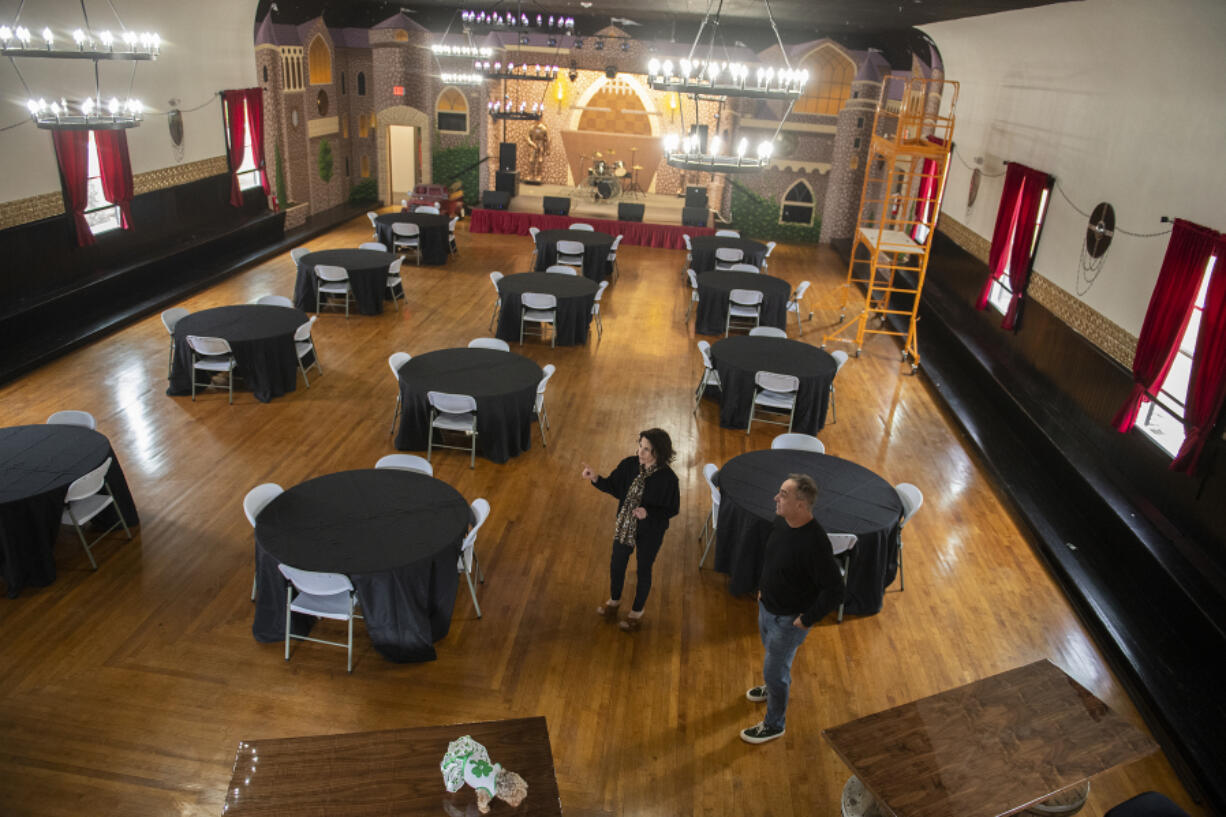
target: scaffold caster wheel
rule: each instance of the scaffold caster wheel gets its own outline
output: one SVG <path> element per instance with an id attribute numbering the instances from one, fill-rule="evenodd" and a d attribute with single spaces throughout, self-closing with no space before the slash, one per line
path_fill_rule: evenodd
<path id="1" fill-rule="evenodd" d="M 913 375 L 917 374 L 919 368 L 918 364 L 913 363 L 911 366 L 911 374 Z"/>
<path id="2" fill-rule="evenodd" d="M 853 353 L 853 357 L 859 358 L 861 352 L 860 348 L 856 348 Z"/>

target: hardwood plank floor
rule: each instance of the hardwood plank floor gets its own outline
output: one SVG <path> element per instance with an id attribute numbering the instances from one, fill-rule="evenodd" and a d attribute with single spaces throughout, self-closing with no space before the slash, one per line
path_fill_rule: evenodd
<path id="1" fill-rule="evenodd" d="M 559 368 L 549 387 L 550 441 L 501 466 L 454 451 L 435 456 L 436 476 L 493 506 L 476 546 L 488 580 L 478 590 L 485 618 L 477 619 L 462 582 L 451 629 L 433 664 L 397 665 L 378 657 L 358 627 L 354 674 L 346 676 L 343 651 L 312 644 L 299 645 L 286 665 L 279 644 L 257 644 L 251 636 L 252 533 L 240 506 L 247 489 L 266 480 L 288 487 L 322 473 L 369 466 L 393 449 L 388 429 L 397 390 L 385 358 L 398 349 L 416 354 L 486 335 L 493 298 L 488 271 L 525 271 L 532 245 L 523 237 L 469 234 L 460 226 L 461 255 L 443 268 L 404 266 L 407 305 L 377 317 L 324 315 L 314 331 L 325 372 L 291 394 L 262 405 L 241 389 L 230 407 L 223 391 L 191 399 L 165 396 L 166 334 L 156 314 L 0 389 L 0 425 L 41 422 L 58 408 L 89 409 L 117 451 L 143 520 L 134 542 L 115 536 L 97 548 L 96 573 L 68 531 L 58 541 L 58 581 L 0 602 L 0 813 L 25 815 L 220 814 L 237 741 L 537 715 L 548 718 L 563 807 L 567 815 L 835 815 L 847 771 L 820 737 L 820 729 L 1047 656 L 1139 726 L 1139 716 L 922 376 L 906 377 L 894 343 L 876 338 L 838 376 L 838 420 L 821 433 L 829 452 L 923 489 L 926 503 L 906 529 L 906 592 L 890 591 L 881 614 L 817 626 L 796 658 L 787 736 L 763 747 L 744 745 L 736 731 L 761 719 L 762 709 L 743 698 L 762 668 L 754 601 L 729 596 L 724 575 L 696 567 L 709 498 L 700 467 L 767 446 L 776 429 L 721 430 L 713 403 L 691 416 L 691 395 L 702 369 L 691 326 L 684 325 L 683 252 L 622 246 L 620 278 L 604 296 L 604 340 L 556 350 L 531 339 L 519 352 Z M 630 636 L 593 612 L 607 593 L 607 568 L 615 505 L 578 477 L 583 460 L 605 472 L 634 450 L 637 432 L 655 424 L 671 431 L 683 505 L 664 542 L 643 630 Z M 844 270 L 829 248 L 779 246 L 769 271 L 794 283 L 812 279 L 810 343 L 835 322 Z M 1152 787 L 1200 815 L 1163 756 L 1095 777 L 1087 816 Z M 294 267 L 285 254 L 183 302 L 192 311 L 293 290 Z M 350 247 L 370 238 L 362 217 L 311 243 L 313 248 Z"/>

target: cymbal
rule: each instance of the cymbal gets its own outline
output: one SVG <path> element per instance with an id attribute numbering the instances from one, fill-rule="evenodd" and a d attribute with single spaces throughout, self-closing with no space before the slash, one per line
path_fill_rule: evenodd
<path id="1" fill-rule="evenodd" d="M 601 152 L 597 151 L 597 152 L 593 154 L 593 158 L 594 158 L 598 159 L 603 158 L 603 154 Z"/>
<path id="2" fill-rule="evenodd" d="M 634 170 L 640 170 L 644 169 L 644 167 L 639 165 L 633 165 L 632 168 Z"/>

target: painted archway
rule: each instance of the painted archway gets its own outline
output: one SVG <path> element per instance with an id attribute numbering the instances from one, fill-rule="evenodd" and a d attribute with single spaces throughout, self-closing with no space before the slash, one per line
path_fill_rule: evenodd
<path id="1" fill-rule="evenodd" d="M 392 205 L 399 200 L 393 200 L 393 192 L 391 188 L 391 174 L 389 126 L 403 126 L 417 128 L 416 139 L 420 161 L 417 167 L 417 177 L 420 183 L 430 183 L 432 179 L 432 137 L 433 130 L 430 115 L 417 109 L 405 106 L 397 106 L 381 110 L 376 115 L 376 147 L 379 199 Z"/>

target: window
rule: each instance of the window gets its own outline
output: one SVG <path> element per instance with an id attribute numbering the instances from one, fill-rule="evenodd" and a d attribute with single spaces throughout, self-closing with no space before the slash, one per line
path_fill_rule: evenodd
<path id="1" fill-rule="evenodd" d="M 1009 254 L 1006 249 L 1006 266 L 1000 276 L 993 281 L 989 294 L 988 303 L 1000 313 L 1005 314 L 1008 310 L 1013 293 L 1010 282 Z M 1031 238 L 1031 244 L 1029 256 L 1033 258 L 1046 213 L 1050 190 L 1049 185 L 1043 192 L 1040 199 L 1034 232 Z"/>
<path id="2" fill-rule="evenodd" d="M 1189 321 L 1182 337 L 1174 360 L 1164 380 L 1158 385 L 1158 395 L 1146 393 L 1150 401 L 1148 408 L 1138 417 L 1137 427 L 1173 458 L 1177 455 L 1185 437 L 1184 415 L 1194 353 L 1209 283 L 1217 258 L 1211 255 L 1206 266 Z"/>
<path id="3" fill-rule="evenodd" d="M 851 84 L 856 72 L 855 64 L 836 46 L 825 43 L 801 62 L 801 67 L 807 69 L 812 79 L 804 95 L 797 101 L 794 109 L 796 113 L 836 116 L 851 95 Z"/>
<path id="4" fill-rule="evenodd" d="M 440 93 L 436 107 L 437 129 L 441 131 L 467 133 L 468 128 L 468 105 L 466 97 L 457 89 L 453 87 L 447 87 Z"/>
<path id="5" fill-rule="evenodd" d="M 367 138 L 369 131 L 366 115 L 364 114 L 359 114 L 358 119 L 358 136 L 361 138 Z"/>
<path id="6" fill-rule="evenodd" d="M 341 131 L 341 136 L 344 140 L 349 138 L 349 131 L 348 118 L 343 116 L 339 117 L 340 121 Z"/>
<path id="7" fill-rule="evenodd" d="M 341 95 L 345 95 L 347 93 L 346 84 L 346 76 L 343 70 L 340 74 Z"/>
<path id="8" fill-rule="evenodd" d="M 240 190 L 246 190 L 261 185 L 258 165 L 253 154 L 252 145 L 253 140 L 250 128 L 250 115 L 245 115 L 243 137 L 244 141 L 242 161 L 237 172 Z M 244 110 L 246 114 L 248 107 L 244 100 Z"/>
<path id="9" fill-rule="evenodd" d="M 108 200 L 105 195 L 101 178 L 100 163 L 94 132 L 90 131 L 88 137 L 87 199 L 84 214 L 93 236 L 121 227 L 121 219 L 119 208 Z"/>
<path id="10" fill-rule="evenodd" d="M 301 91 L 303 87 L 303 75 L 302 71 L 303 53 L 303 47 L 286 46 L 280 49 L 282 61 L 282 87 L 284 91 Z"/>
<path id="11" fill-rule="evenodd" d="M 322 84 L 330 84 L 332 80 L 331 52 L 321 35 L 316 35 L 309 46 L 308 57 L 310 85 Z"/>
<path id="12" fill-rule="evenodd" d="M 366 80 L 364 72 L 359 72 L 357 76 L 357 91 L 358 95 L 362 96 L 366 94 Z"/>
<path id="13" fill-rule="evenodd" d="M 799 180 L 786 192 L 779 220 L 780 224 L 792 224 L 808 226 L 813 225 L 814 211 L 814 196 L 812 190 L 805 181 Z"/>
<path id="14" fill-rule="evenodd" d="M 350 159 L 347 155 L 344 160 L 345 176 L 348 177 L 351 175 L 350 164 Z"/>
<path id="15" fill-rule="evenodd" d="M 363 155 L 360 159 L 360 173 L 363 178 L 368 178 L 370 175 L 370 162 L 368 156 Z"/>
<path id="16" fill-rule="evenodd" d="M 262 74 L 263 82 L 266 83 L 269 81 L 269 72 L 268 67 L 266 64 L 262 66 Z"/>

